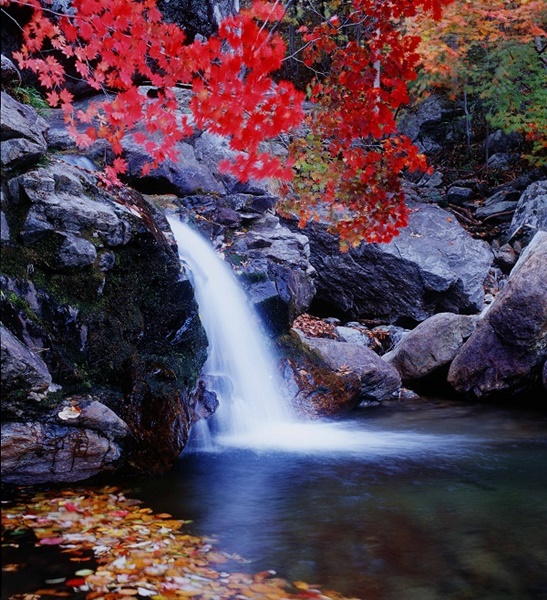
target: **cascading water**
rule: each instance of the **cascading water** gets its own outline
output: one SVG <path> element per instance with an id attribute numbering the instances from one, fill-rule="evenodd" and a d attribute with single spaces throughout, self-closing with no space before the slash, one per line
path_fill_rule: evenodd
<path id="1" fill-rule="evenodd" d="M 408 432 L 381 431 L 341 422 L 299 422 L 282 396 L 277 367 L 260 328 L 259 322 L 229 266 L 216 254 L 210 243 L 185 224 L 172 217 L 167 217 L 177 243 L 181 262 L 188 271 L 193 283 L 201 320 L 209 341 L 208 355 L 202 374 L 208 389 L 216 393 L 220 403 L 215 415 L 206 421 L 199 421 L 193 430 L 199 439 L 193 443 L 196 450 L 213 449 L 220 446 L 289 451 L 358 453 L 370 456 L 442 452 L 459 441 L 455 436 L 439 436 Z"/>
<path id="2" fill-rule="evenodd" d="M 181 261 L 187 265 L 193 282 L 201 320 L 209 340 L 209 355 L 202 371 L 208 389 L 217 393 L 220 405 L 213 419 L 218 436 L 231 435 L 240 436 L 255 432 L 266 425 L 271 426 L 290 420 L 289 410 L 280 396 L 275 364 L 261 335 L 259 323 L 229 266 L 215 253 L 210 243 L 189 227 L 173 218 L 168 218 L 177 242 Z"/>

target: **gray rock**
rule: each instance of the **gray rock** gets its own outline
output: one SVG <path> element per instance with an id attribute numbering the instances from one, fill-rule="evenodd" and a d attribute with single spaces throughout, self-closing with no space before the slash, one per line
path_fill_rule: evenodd
<path id="1" fill-rule="evenodd" d="M 533 235 L 538 231 L 547 231 L 547 180 L 540 180 L 529 185 L 519 199 L 510 225 L 508 235 L 510 239 L 519 234 Z"/>
<path id="2" fill-rule="evenodd" d="M 419 322 L 438 312 L 472 313 L 482 310 L 484 297 L 483 282 L 488 273 L 493 257 L 485 242 L 474 240 L 457 222 L 452 215 L 439 207 L 409 202 L 411 210 L 409 226 L 388 244 L 364 244 L 345 253 L 340 253 L 338 238 L 327 232 L 325 223 L 310 223 L 304 230 L 310 241 L 310 260 L 317 272 L 317 290 L 316 299 L 322 301 L 353 318 L 373 318 L 388 323 L 411 321 Z"/>
<path id="3" fill-rule="evenodd" d="M 517 205 L 518 200 L 520 193 L 510 189 L 499 191 L 485 200 L 483 204 L 476 212 L 476 217 L 483 219 L 497 217 L 509 221 Z"/>
<path id="4" fill-rule="evenodd" d="M 159 0 L 158 7 L 168 21 L 176 23 L 183 27 L 188 36 L 192 39 L 197 36 L 202 38 L 210 36 L 217 31 L 218 26 L 221 20 L 227 16 L 238 12 L 239 8 L 239 0 Z"/>
<path id="5" fill-rule="evenodd" d="M 430 375 L 440 367 L 449 364 L 459 352 L 464 342 L 468 339 L 475 329 L 479 320 L 478 316 L 457 315 L 452 313 L 439 313 L 420 323 L 414 330 L 406 334 L 393 350 L 385 354 L 383 358 L 397 369 L 403 381 L 408 382 Z"/>
<path id="6" fill-rule="evenodd" d="M 488 151 L 489 156 L 498 153 L 506 153 L 517 149 L 523 140 L 522 135 L 517 132 L 506 133 L 501 130 L 497 130 L 488 135 L 488 136 L 483 143 L 484 152 Z"/>
<path id="7" fill-rule="evenodd" d="M 59 426 L 47 423 L 28 422 L 26 423 L 2 423 L 1 433 L 2 439 L 2 478 L 4 482 L 20 485 L 33 485 L 54 482 L 72 482 L 86 479 L 105 471 L 112 470 L 122 453 L 119 446 L 97 431 L 81 428 Z"/>
<path id="8" fill-rule="evenodd" d="M 45 136 L 48 126 L 46 122 L 32 107 L 19 103 L 8 94 L 2 91 L 1 96 L 2 109 L 0 113 L 1 166 L 3 170 L 9 171 L 36 163 L 46 152 L 47 146 Z"/>
<path id="9" fill-rule="evenodd" d="M 373 400 L 380 401 L 388 399 L 397 394 L 401 385 L 401 380 L 395 368 L 387 363 L 373 351 L 360 345 L 340 341 L 327 338 L 310 337 L 298 332 L 304 344 L 319 353 L 321 357 L 330 368 L 334 371 L 346 369 L 359 375 L 361 382 L 361 400 Z"/>
<path id="10" fill-rule="evenodd" d="M 209 193 L 225 195 L 226 190 L 223 184 L 215 179 L 208 168 L 196 160 L 193 148 L 189 143 L 179 142 L 176 147 L 179 152 L 179 156 L 176 162 L 169 160 L 165 161 L 158 167 L 154 169 L 147 176 L 142 176 L 142 167 L 150 162 L 150 157 L 143 147 L 135 143 L 129 134 L 122 142 L 128 164 L 127 176 L 134 185 L 149 190 L 153 189 L 157 192 L 163 189 L 174 192 L 182 196 L 199 193 Z"/>
<path id="11" fill-rule="evenodd" d="M 449 382 L 458 392 L 475 398 L 498 397 L 510 396 L 531 388 L 538 382 L 541 369 L 547 357 L 547 232 L 538 232 L 530 244 L 521 255 L 506 285 L 501 291 L 475 331 L 451 364 L 448 377 Z"/>
<path id="12" fill-rule="evenodd" d="M 489 157 L 487 164 L 490 169 L 497 170 L 504 170 L 510 168 L 518 159 L 518 155 L 506 152 L 498 152 Z"/>
<path id="13" fill-rule="evenodd" d="M 218 166 L 219 162 L 223 160 L 232 160 L 237 156 L 237 152 L 229 148 L 227 140 L 217 135 L 204 132 L 197 139 L 194 144 L 196 159 L 208 169 L 218 181 L 221 181 L 225 187 L 228 194 L 235 194 L 239 193 L 256 195 L 257 196 L 266 196 L 270 193 L 266 182 L 259 182 L 252 179 L 243 183 L 233 176 L 219 171 Z"/>
<path id="14" fill-rule="evenodd" d="M 372 334 L 374 337 L 375 343 L 373 348 L 375 352 L 382 355 L 393 348 L 408 332 L 410 330 L 394 325 L 380 325 L 371 329 Z"/>
<path id="15" fill-rule="evenodd" d="M 116 188 L 114 194 L 96 185 L 96 176 L 72 165 L 53 160 L 45 167 L 33 169 L 7 181 L 4 208 L 10 228 L 9 261 L 3 262 L 1 306 L 5 326 L 30 348 L 38 348 L 50 374 L 54 381 L 64 387 L 48 395 L 47 402 L 29 402 L 23 386 L 19 386 L 9 405 L 3 404 L 2 419 L 7 428 L 5 470 L 11 482 L 75 481 L 121 465 L 134 472 L 159 473 L 169 468 L 185 446 L 191 421 L 191 396 L 206 355 L 206 340 L 199 319 L 190 281 L 181 274 L 179 262 L 168 241 L 162 237 L 152 209 L 138 193 L 128 188 Z M 100 393 L 101 404 L 81 404 L 82 412 L 75 420 L 63 421 L 51 407 L 66 402 L 66 389 L 75 397 Z M 134 440 L 123 447 L 116 436 L 126 435 L 129 426 Z M 23 432 L 17 424 L 24 419 L 28 426 Z"/>
<path id="16" fill-rule="evenodd" d="M 0 213 L 0 238 L 2 242 L 9 242 L 10 238 L 10 234 L 9 225 L 5 214 L 2 210 Z"/>
<path id="17" fill-rule="evenodd" d="M 87 181 L 89 186 L 93 187 L 87 176 L 79 169 L 66 164 L 54 163 L 47 167 L 28 172 L 11 181 L 10 186 L 13 198 L 23 195 L 32 203 L 21 231 L 21 236 L 26 244 L 31 244 L 42 238 L 45 233 L 53 231 L 76 234 L 87 228 L 93 228 L 99 238 L 112 247 L 126 244 L 130 238 L 130 223 L 139 221 L 127 208 L 113 203 L 108 195 L 97 188 L 95 196 L 91 198 L 83 193 L 83 181 Z"/>
<path id="18" fill-rule="evenodd" d="M 90 401 L 80 402 L 81 412 L 78 418 L 71 424 L 97 431 L 110 440 L 121 440 L 131 435 L 128 425 L 113 411 L 98 400 L 92 399 Z"/>
<path id="19" fill-rule="evenodd" d="M 335 329 L 336 333 L 342 341 L 365 347 L 370 348 L 373 342 L 370 334 L 368 335 L 362 330 L 355 327 L 345 326 L 336 326 Z"/>
<path id="20" fill-rule="evenodd" d="M 288 330 L 290 322 L 309 307 L 315 293 L 315 271 L 309 260 L 309 245 L 307 237 L 299 233 L 292 232 L 288 227 L 281 225 L 277 217 L 266 214 L 263 218 L 259 219 L 242 235 L 236 236 L 232 244 L 225 250 L 227 258 L 234 265 L 234 271 L 238 274 L 252 301 L 270 324 L 277 321 L 277 326 L 269 328 L 278 333 Z M 282 322 L 278 322 L 279 315 L 283 315 Z M 268 299 L 267 305 L 263 302 Z"/>
<path id="21" fill-rule="evenodd" d="M 68 233 L 65 238 L 60 248 L 58 257 L 62 267 L 77 268 L 93 264 L 97 257 L 97 252 L 95 246 L 90 242 L 81 237 Z"/>
<path id="22" fill-rule="evenodd" d="M 14 64 L 9 58 L 2 54 L 0 58 L 0 82 L 3 89 L 12 86 L 21 84 L 21 75 L 19 71 Z"/>
<path id="23" fill-rule="evenodd" d="M 4 325 L 0 323 L 1 345 L 1 377 L 3 401 L 3 408 L 6 409 L 20 402 L 23 397 L 33 401 L 40 401 L 45 398 L 52 383 L 52 378 L 47 366 L 40 356 L 32 351 L 8 330 Z"/>
<path id="24" fill-rule="evenodd" d="M 497 247 L 492 243 L 492 248 L 494 255 L 495 263 L 501 267 L 504 272 L 508 273 L 515 265 L 517 261 L 518 257 L 513 247 L 509 244 L 504 244 L 501 246 Z"/>
<path id="25" fill-rule="evenodd" d="M 542 378 L 543 386 L 547 391 L 547 360 L 544 364 L 542 374 Z"/>
<path id="26" fill-rule="evenodd" d="M 446 196 L 447 201 L 452 204 L 459 206 L 465 205 L 472 198 L 474 193 L 472 189 L 464 187 L 457 186 L 453 186 L 448 189 Z"/>
<path id="27" fill-rule="evenodd" d="M 301 355 L 296 362 L 288 359 L 281 360 L 282 385 L 281 390 L 282 396 L 289 401 L 298 417 L 308 419 L 315 419 L 324 417 L 335 418 L 343 415 L 357 407 L 360 403 L 361 393 L 360 377 L 355 372 L 333 372 L 327 367 L 308 357 Z"/>
<path id="28" fill-rule="evenodd" d="M 399 131 L 410 138 L 424 153 L 431 154 L 441 150 L 449 135 L 454 114 L 454 104 L 441 96 L 432 95 L 415 107 L 406 110 L 399 124 Z"/>

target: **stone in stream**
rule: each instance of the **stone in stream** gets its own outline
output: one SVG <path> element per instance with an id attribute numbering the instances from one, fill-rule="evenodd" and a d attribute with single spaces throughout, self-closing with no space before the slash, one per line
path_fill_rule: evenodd
<path id="1" fill-rule="evenodd" d="M 471 335 L 477 326 L 479 319 L 478 315 L 459 315 L 451 313 L 438 313 L 421 323 L 414 329 L 404 336 L 394 349 L 384 355 L 383 359 L 394 366 L 398 371 L 402 379 L 406 383 L 423 378 L 433 373 L 441 367 L 449 364 L 459 352 L 464 343 Z"/>

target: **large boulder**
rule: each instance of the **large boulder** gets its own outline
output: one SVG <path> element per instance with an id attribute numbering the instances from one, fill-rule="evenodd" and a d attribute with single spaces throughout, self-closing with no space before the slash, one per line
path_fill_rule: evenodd
<path id="1" fill-rule="evenodd" d="M 318 353 L 322 360 L 335 372 L 354 372 L 359 376 L 361 385 L 361 401 L 375 401 L 380 402 L 394 397 L 399 393 L 401 385 L 401 379 L 396 369 L 385 361 L 373 351 L 360 345 L 322 337 L 312 337 L 298 332 L 305 347 Z"/>
<path id="2" fill-rule="evenodd" d="M 309 242 L 306 236 L 291 231 L 288 227 L 281 225 L 278 218 L 270 214 L 265 214 L 240 235 L 233 236 L 233 241 L 225 250 L 226 259 L 232 264 L 252 303 L 272 334 L 277 335 L 287 332 L 294 318 L 305 311 L 310 305 L 315 293 L 315 271 L 310 262 Z"/>
<path id="3" fill-rule="evenodd" d="M 455 104 L 443 95 L 432 95 L 423 101 L 405 110 L 399 122 L 399 131 L 410 138 L 413 143 L 417 145 L 421 152 L 430 155 L 440 151 L 447 143 L 454 139 L 454 125 L 457 114 Z"/>
<path id="4" fill-rule="evenodd" d="M 409 225 L 388 244 L 363 244 L 345 253 L 340 252 L 338 237 L 328 232 L 325 223 L 310 223 L 304 230 L 310 241 L 310 260 L 317 272 L 317 301 L 327 306 L 331 314 L 341 313 L 354 319 L 372 319 L 405 325 L 420 322 L 438 312 L 475 313 L 483 309 L 484 291 L 482 285 L 494 258 L 486 243 L 472 238 L 457 222 L 451 214 L 436 206 L 408 201 L 411 211 Z"/>
<path id="5" fill-rule="evenodd" d="M 496 298 L 493 304 L 451 365 L 448 377 L 449 382 L 458 392 L 475 398 L 506 397 L 531 389 L 539 382 L 541 369 L 547 357 L 547 232 L 538 232 L 519 259 L 506 285 Z"/>
<path id="6" fill-rule="evenodd" d="M 451 313 L 438 313 L 420 324 L 414 329 L 405 335 L 393 350 L 383 355 L 383 359 L 394 366 L 399 373 L 404 383 L 420 379 L 432 374 L 440 368 L 450 363 L 458 353 L 466 340 L 470 337 L 477 325 L 479 317 L 475 315 L 459 315 Z"/>
<path id="7" fill-rule="evenodd" d="M 86 398 L 58 408 L 41 421 L 8 422 L 2 424 L 2 479 L 5 483 L 26 484 L 34 485 L 53 481 L 68 482 L 83 480 L 103 472 L 114 470 L 123 455 L 124 447 L 131 438 L 129 427 L 113 411 L 96 399 Z"/>
<path id="8" fill-rule="evenodd" d="M 350 370 L 337 370 L 328 365 L 317 352 L 312 351 L 300 338 L 294 330 L 280 338 L 278 343 L 280 355 L 281 385 L 282 396 L 291 404 L 295 412 L 299 417 L 307 419 L 315 419 L 323 417 L 338 418 L 358 406 L 361 401 L 361 379 L 358 374 Z"/>
<path id="9" fill-rule="evenodd" d="M 17 452 L 23 461 L 42 452 L 42 481 L 72 481 L 97 472 L 99 455 L 105 455 L 104 469 L 122 468 L 140 472 L 160 472 L 170 467 L 186 443 L 196 404 L 195 391 L 206 352 L 206 342 L 189 280 L 182 275 L 172 240 L 163 233 L 169 229 L 164 217 L 138 193 L 125 187 L 110 192 L 98 186 L 94 174 L 51 158 L 50 163 L 12 178 L 4 185 L 3 207 L 9 232 L 2 245 L 1 307 L 7 340 L 18 339 L 6 351 L 21 358 L 20 366 L 27 365 L 24 386 L 16 369 L 6 373 L 6 389 L 16 390 L 2 412 L 3 428 L 7 427 L 11 480 L 17 480 Z M 57 415 L 69 400 L 91 395 L 111 411 L 93 409 L 96 424 L 91 428 L 89 419 L 58 423 Z M 130 433 L 131 444 L 119 443 L 120 432 L 105 435 L 112 412 Z M 71 472 L 68 457 L 84 442 L 94 449 L 87 454 L 80 452 Z M 50 454 L 62 446 L 67 452 L 55 458 Z"/>

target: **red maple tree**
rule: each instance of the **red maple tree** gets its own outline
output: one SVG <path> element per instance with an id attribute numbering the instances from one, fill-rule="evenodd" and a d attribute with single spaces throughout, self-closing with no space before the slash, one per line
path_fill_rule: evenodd
<path id="1" fill-rule="evenodd" d="M 404 16 L 412 16 L 419 7 L 438 17 L 444 0 L 409 0 L 405 3 L 362 0 L 324 2 L 333 14 L 303 34 L 305 42 L 304 61 L 311 66 L 327 53 L 330 61 L 329 73 L 315 78 L 309 96 L 313 107 L 305 119 L 306 135 L 295 135 L 286 160 L 262 150 L 264 143 L 294 129 L 304 121 L 303 96 L 290 82 L 273 80 L 287 52 L 282 38 L 274 29 L 285 13 L 281 0 L 253 0 L 249 8 L 223 20 L 216 35 L 189 43 L 181 27 L 164 22 L 154 0 L 74 0 L 65 15 L 47 8 L 49 0 L 25 0 L 24 5 L 34 7 L 33 17 L 23 30 L 24 42 L 20 51 L 14 55 L 20 66 L 36 72 L 52 106 L 60 106 L 77 145 L 87 147 L 100 137 L 108 141 L 116 157 L 105 173 L 112 180 L 127 169 L 121 140 L 128 134 L 151 155 L 145 173 L 167 159 L 177 160 L 177 144 L 200 128 L 225 137 L 237 156 L 218 167 L 244 181 L 250 178 L 276 178 L 288 182 L 296 172 L 293 182 L 286 184 L 284 210 L 296 211 L 302 224 L 312 216 L 324 211 L 345 244 L 357 245 L 361 240 L 387 242 L 408 222 L 400 176 L 403 170 L 426 169 L 425 159 L 407 139 L 396 134 L 395 112 L 408 99 L 405 83 L 415 77 L 417 37 L 404 35 Z M 72 94 L 65 88 L 67 59 L 90 87 L 105 92 L 101 99 L 92 101 L 86 110 L 75 110 Z M 177 111 L 176 86 L 188 86 L 192 91 L 188 115 Z M 153 99 L 143 95 L 138 84 L 148 81 L 158 90 Z M 6 5 L 19 0 L 0 0 L 0 6 Z M 358 30 L 365 33 L 357 37 L 347 32 Z"/>

